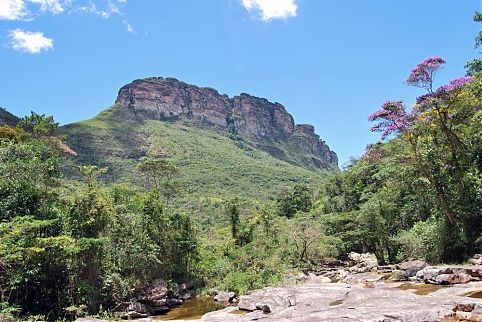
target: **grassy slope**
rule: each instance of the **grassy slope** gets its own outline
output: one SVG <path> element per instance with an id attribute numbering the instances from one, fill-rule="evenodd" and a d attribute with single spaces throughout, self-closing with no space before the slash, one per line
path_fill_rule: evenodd
<path id="1" fill-rule="evenodd" d="M 146 121 L 140 122 L 121 116 L 115 105 L 92 119 L 64 126 L 61 131 L 67 138 L 67 142 L 79 155 L 75 158 L 67 161 L 67 165 L 84 164 L 94 164 L 108 167 L 111 182 L 122 182 L 142 186 L 141 181 L 135 167 L 137 160 L 143 156 L 156 156 L 164 154 L 170 155 L 174 164 L 180 168 L 182 174 L 180 181 L 183 188 L 183 202 L 192 212 L 205 213 L 209 207 L 218 207 L 220 200 L 236 196 L 261 201 L 268 200 L 277 195 L 282 186 L 288 186 L 300 181 L 316 184 L 326 173 L 303 168 L 280 160 L 261 150 L 253 148 L 246 142 L 233 140 L 213 129 L 201 129 L 190 126 L 182 121 L 176 122 Z M 73 175 L 75 167 L 67 167 Z"/>

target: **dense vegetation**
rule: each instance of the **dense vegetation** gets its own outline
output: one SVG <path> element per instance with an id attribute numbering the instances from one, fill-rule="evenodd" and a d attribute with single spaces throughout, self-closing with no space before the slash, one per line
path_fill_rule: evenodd
<path id="1" fill-rule="evenodd" d="M 98 140 L 84 156 L 104 151 L 113 170 L 93 165 L 74 166 L 68 157 L 74 152 L 63 142 L 53 118 L 33 113 L 19 121 L 16 126 L 0 126 L 0 319 L 5 320 L 28 316 L 32 320 L 39 319 L 56 320 L 115 311 L 118 304 L 130 300 L 138 290 L 157 278 L 164 278 L 168 283 L 194 281 L 199 290 L 226 289 L 242 294 L 250 289 L 281 283 L 288 273 L 312 268 L 328 257 L 344 257 L 349 251 L 373 252 L 381 264 L 422 257 L 432 262 L 461 262 L 482 249 L 482 87 L 480 62 L 476 59 L 468 63 L 467 75 L 434 90 L 435 78 L 446 62 L 438 56 L 422 61 L 410 73 L 406 83 L 426 90 L 409 111 L 401 101 L 388 101 L 368 119 L 374 123 L 373 131 L 382 132 L 382 141 L 368 146 L 365 155 L 324 181 L 320 175 L 272 158 L 265 153 L 210 131 L 190 128 L 184 124 L 146 122 L 141 129 L 133 129 L 129 123 L 123 124 L 123 132 L 113 131 L 113 124 L 100 117 L 82 124 L 95 129 L 97 137 L 106 139 L 113 133 L 138 133 L 140 140 L 151 140 L 147 153 L 132 156 L 127 160 L 118 157 L 125 147 Z M 129 180 L 120 180 L 121 173 Z M 116 140 L 119 145 L 129 141 Z M 482 21 L 478 13 L 475 21 Z"/>

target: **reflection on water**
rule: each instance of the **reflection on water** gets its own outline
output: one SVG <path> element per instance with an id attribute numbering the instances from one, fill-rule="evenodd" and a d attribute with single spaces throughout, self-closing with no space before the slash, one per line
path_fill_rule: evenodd
<path id="1" fill-rule="evenodd" d="M 156 316 L 152 318 L 155 320 L 167 321 L 172 320 L 194 320 L 199 319 L 205 314 L 214 311 L 219 310 L 224 308 L 225 306 L 214 301 L 212 297 L 200 297 L 185 302 L 178 307 L 174 308 L 162 315 Z"/>
<path id="2" fill-rule="evenodd" d="M 241 315 L 246 314 L 251 312 L 249 311 L 243 310 L 237 309 L 239 310 L 235 310 L 228 312 L 231 314 L 236 314 Z"/>
<path id="3" fill-rule="evenodd" d="M 405 283 L 397 287 L 398 289 L 405 290 L 411 290 L 415 291 L 413 293 L 417 295 L 427 295 L 447 286 L 436 285 L 430 284 L 421 284 Z"/>
<path id="4" fill-rule="evenodd" d="M 329 303 L 329 306 L 335 306 L 343 304 L 344 300 L 342 299 L 338 299 L 340 300 L 336 300 L 334 301 Z"/>
<path id="5" fill-rule="evenodd" d="M 479 292 L 475 292 L 469 295 L 466 296 L 473 298 L 482 299 L 482 291 L 477 291 Z"/>

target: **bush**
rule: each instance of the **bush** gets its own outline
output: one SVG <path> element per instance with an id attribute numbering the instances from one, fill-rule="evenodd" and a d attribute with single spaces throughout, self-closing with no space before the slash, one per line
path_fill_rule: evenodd
<path id="1" fill-rule="evenodd" d="M 400 244 L 401 248 L 399 255 L 400 260 L 419 258 L 422 258 L 430 262 L 434 262 L 435 263 L 440 261 L 442 255 L 441 240 L 440 241 L 441 229 L 440 225 L 435 219 L 430 219 L 426 221 L 420 221 L 414 224 L 414 225 L 411 229 L 401 232 L 394 240 Z"/>

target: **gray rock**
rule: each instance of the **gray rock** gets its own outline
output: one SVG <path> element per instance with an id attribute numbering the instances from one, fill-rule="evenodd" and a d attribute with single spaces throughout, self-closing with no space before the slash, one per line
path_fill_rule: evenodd
<path id="1" fill-rule="evenodd" d="M 403 271 L 404 276 L 408 278 L 414 276 L 416 276 L 417 272 L 423 269 L 428 266 L 427 262 L 423 260 L 411 260 L 413 261 L 408 261 L 401 263 L 397 265 L 397 268 Z"/>
<path id="2" fill-rule="evenodd" d="M 474 280 L 480 280 L 481 274 L 481 270 L 477 268 L 465 267 L 427 267 L 417 273 L 416 276 L 417 279 L 426 283 L 437 284 L 464 284 Z"/>
<path id="3" fill-rule="evenodd" d="M 441 274 L 437 276 L 435 280 L 436 284 L 444 285 L 461 284 L 465 284 L 471 281 L 472 277 L 468 274 L 464 273 L 460 273 L 456 274 Z"/>
<path id="4" fill-rule="evenodd" d="M 216 296 L 214 298 L 215 301 L 224 302 L 231 302 L 234 297 L 235 297 L 235 293 L 234 292 L 230 292 L 220 291 L 221 292 L 217 292 Z"/>
<path id="5" fill-rule="evenodd" d="M 160 300 L 167 297 L 169 290 L 166 282 L 162 279 L 156 279 L 139 294 L 138 299 L 138 300 L 143 301 L 149 301 Z"/>
<path id="6" fill-rule="evenodd" d="M 312 273 L 309 273 L 308 276 L 307 282 L 309 283 L 313 283 L 317 284 L 320 283 L 331 283 L 331 278 L 324 276 L 318 276 Z"/>
<path id="7" fill-rule="evenodd" d="M 458 296 L 461 290 L 471 288 L 465 285 L 459 285 L 443 288 L 427 296 L 416 295 L 410 291 L 395 288 L 392 283 L 376 283 L 373 288 L 366 288 L 339 283 L 329 284 L 307 284 L 286 286 L 277 288 L 267 288 L 253 291 L 250 295 L 241 296 L 240 309 L 249 309 L 252 313 L 237 315 L 229 313 L 234 308 L 227 308 L 223 310 L 206 314 L 201 320 L 215 322 L 247 322 L 262 318 L 263 322 L 278 322 L 349 321 L 440 321 L 447 316 L 458 316 L 463 317 L 468 321 L 482 321 L 476 319 L 478 316 L 477 305 L 482 306 L 482 300 Z M 476 304 L 474 310 L 469 310 L 472 304 Z M 479 287 L 482 288 L 482 283 L 478 283 Z"/>
<path id="8" fill-rule="evenodd" d="M 147 309 L 146 305 L 143 304 L 136 301 L 131 301 L 127 309 L 127 311 L 133 311 L 143 313 L 147 313 Z"/>
<path id="9" fill-rule="evenodd" d="M 192 298 L 193 298 L 194 294 L 190 292 L 186 292 L 182 293 L 179 297 L 179 299 L 184 300 L 182 301 L 188 300 Z"/>
<path id="10" fill-rule="evenodd" d="M 366 283 L 372 283 L 388 279 L 390 275 L 379 274 L 370 272 L 368 273 L 364 273 L 349 275 L 343 280 L 345 283 L 353 285 L 357 284 Z"/>
<path id="11" fill-rule="evenodd" d="M 239 309 L 242 310 L 252 311 L 256 310 L 257 298 L 252 296 L 253 295 L 244 295 L 246 296 L 241 296 L 238 305 Z"/>

